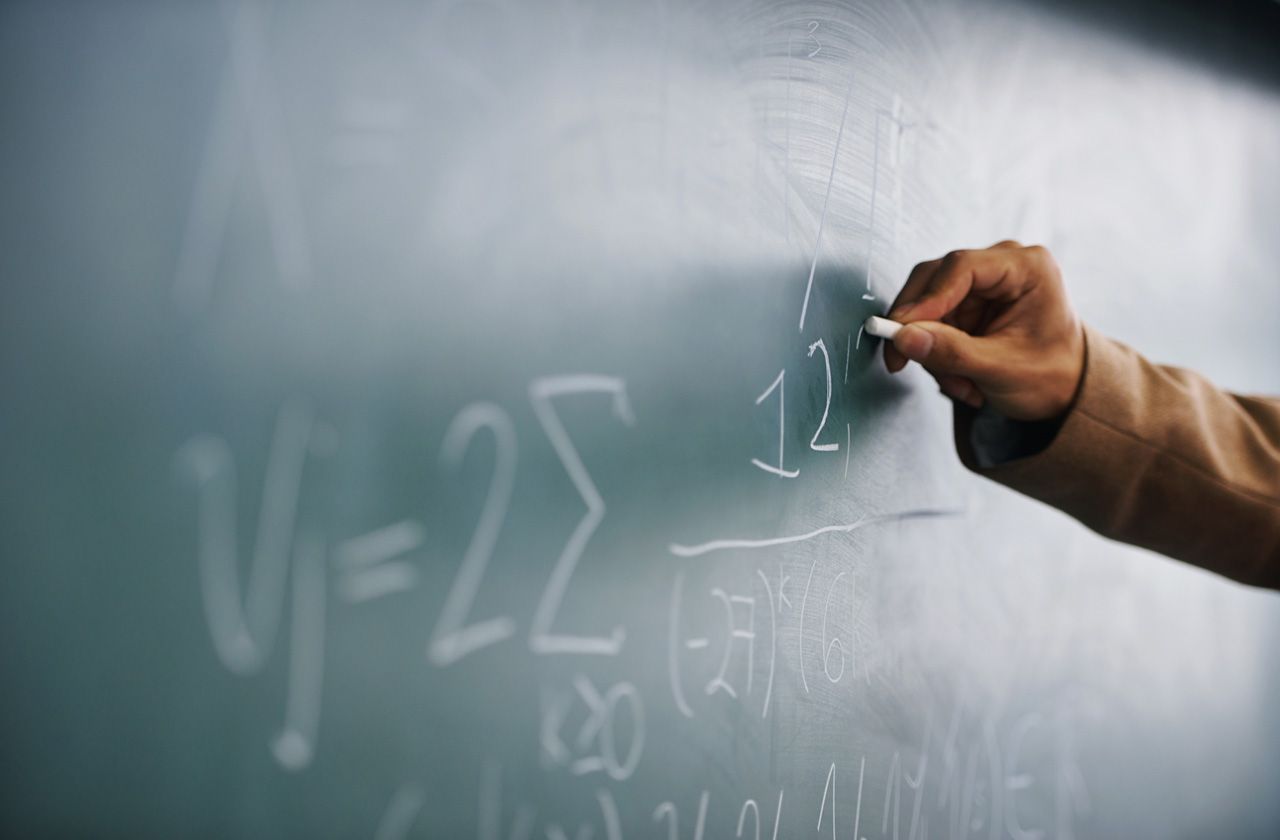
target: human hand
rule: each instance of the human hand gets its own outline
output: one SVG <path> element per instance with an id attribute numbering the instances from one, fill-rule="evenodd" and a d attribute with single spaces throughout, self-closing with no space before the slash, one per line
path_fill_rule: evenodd
<path id="1" fill-rule="evenodd" d="M 1085 345 L 1082 326 L 1070 304 L 1058 266 L 1046 248 L 1005 241 L 986 249 L 953 251 L 941 258 L 916 265 L 887 316 L 906 325 L 883 349 L 887 371 L 897 373 L 910 360 L 918 362 L 934 377 L 945 395 L 978 409 L 987 403 L 1008 418 L 1029 421 L 1057 418 L 1071 406 L 1083 373 Z"/>

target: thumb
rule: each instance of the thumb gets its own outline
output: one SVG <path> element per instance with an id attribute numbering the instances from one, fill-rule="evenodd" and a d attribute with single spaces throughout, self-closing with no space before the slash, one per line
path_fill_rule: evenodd
<path id="1" fill-rule="evenodd" d="M 894 345 L 906 358 L 919 363 L 932 373 L 964 376 L 979 382 L 991 368 L 993 350 L 989 339 L 973 336 L 963 331 L 943 323 L 934 321 L 921 321 L 908 324 L 901 329 L 893 340 Z"/>

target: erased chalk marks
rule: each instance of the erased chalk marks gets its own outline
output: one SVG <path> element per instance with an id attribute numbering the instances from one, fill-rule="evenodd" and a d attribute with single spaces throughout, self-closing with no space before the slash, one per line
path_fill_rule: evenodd
<path id="1" fill-rule="evenodd" d="M 217 95 L 212 126 L 199 169 L 183 235 L 172 293 L 176 308 L 187 314 L 199 314 L 208 304 L 229 224 L 237 177 L 243 165 L 246 144 L 251 154 L 253 170 L 265 202 L 269 238 L 279 280 L 286 288 L 299 289 L 310 284 L 312 259 L 291 156 L 283 134 L 265 34 L 264 3 L 241 0 L 229 12 L 230 50 L 227 69 Z"/>

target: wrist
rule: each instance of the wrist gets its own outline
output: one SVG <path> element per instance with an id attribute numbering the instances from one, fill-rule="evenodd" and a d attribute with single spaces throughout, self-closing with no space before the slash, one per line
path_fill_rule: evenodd
<path id="1" fill-rule="evenodd" d="M 1060 420 L 1068 414 L 1077 401 L 1084 378 L 1087 354 L 1087 339 L 1083 323 L 1077 318 L 1073 317 L 1072 338 L 1063 358 L 1067 361 L 1057 393 L 1058 395 L 1050 412 L 1040 419 L 1047 420 Z"/>

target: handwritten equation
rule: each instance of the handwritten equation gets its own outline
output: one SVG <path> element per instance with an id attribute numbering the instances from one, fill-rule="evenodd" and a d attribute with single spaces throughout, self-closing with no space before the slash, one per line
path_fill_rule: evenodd
<path id="1" fill-rule="evenodd" d="M 1069 714 L 976 715 L 958 700 L 945 726 L 930 717 L 919 745 L 883 756 L 835 745 L 807 782 L 727 800 L 712 789 L 678 790 L 652 803 L 627 794 L 652 752 L 655 709 L 669 704 L 685 727 L 732 713 L 763 721 L 776 716 L 779 691 L 852 701 L 873 684 L 867 593 L 853 563 L 831 569 L 815 558 L 805 568 L 786 559 L 788 547 L 889 525 L 963 516 L 959 508 L 920 507 L 807 525 L 786 533 L 661 535 L 667 587 L 663 638 L 648 637 L 619 619 L 574 627 L 575 573 L 600 559 L 591 546 L 611 510 L 588 465 L 595 454 L 571 434 L 562 413 L 571 403 L 579 419 L 588 409 L 612 446 L 623 452 L 645 415 L 633 405 L 625 377 L 598 372 L 539 376 L 527 382 L 525 398 L 537 428 L 519 430 L 511 406 L 483 399 L 458 408 L 438 443 L 434 475 L 445 484 L 475 468 L 467 456 L 479 447 L 494 453 L 479 507 L 438 611 L 422 620 L 422 667 L 444 671 L 504 649 L 573 663 L 568 678 L 548 681 L 538 690 L 536 748 L 540 772 L 578 784 L 593 806 L 591 818 L 567 817 L 504 787 L 504 762 L 490 759 L 477 780 L 476 834 L 483 840 L 753 837 L 793 836 L 800 827 L 816 836 L 878 838 L 1071 836 L 1071 816 L 1088 808 L 1088 796 L 1075 758 Z M 215 433 L 192 436 L 174 455 L 176 475 L 195 501 L 195 567 L 214 655 L 236 679 L 255 679 L 279 650 L 288 657 L 280 725 L 262 737 L 277 765 L 298 774 L 314 765 L 322 742 L 326 655 L 333 609 L 376 610 L 379 603 L 425 587 L 422 558 L 443 524 L 396 516 L 363 533 L 331 534 L 300 523 L 300 499 L 311 468 L 341 452 L 342 435 L 302 396 L 279 406 L 260 487 L 260 507 L 248 557 L 242 557 L 238 501 L 246 485 L 227 440 Z M 261 9 L 248 2 L 228 6 L 231 51 L 191 203 L 173 291 L 178 310 L 197 315 L 208 305 L 231 209 L 234 176 L 247 161 L 262 190 L 275 271 L 286 287 L 306 288 L 316 265 L 288 146 L 284 142 Z M 805 272 L 796 277 L 796 310 L 779 315 L 804 357 L 801 366 L 770 368 L 747 411 L 766 412 L 777 432 L 777 450 L 740 453 L 741 481 L 797 480 L 814 460 L 836 459 L 848 479 L 853 451 L 853 424 L 835 399 L 849 383 L 851 359 L 865 339 L 860 329 L 835 337 L 814 335 L 819 265 L 844 152 L 856 141 L 858 77 L 849 68 Z M 533 592 L 530 617 L 476 609 L 486 588 L 503 584 L 491 567 L 515 500 L 522 437 L 531 432 L 549 446 L 577 499 L 556 513 L 570 530 Z M 870 114 L 870 171 L 851 173 L 869 183 L 860 300 L 875 303 L 883 248 L 897 249 L 904 141 L 914 126 L 900 97 Z M 402 134 L 415 118 L 411 108 L 395 98 L 342 100 L 327 155 L 339 167 L 397 167 L 408 153 Z M 803 19 L 787 32 L 783 136 L 779 146 L 785 240 L 802 236 L 794 227 L 791 114 L 799 64 L 832 57 L 824 21 Z M 429 823 L 430 790 L 408 778 L 390 796 L 372 831 L 381 840 L 406 837 Z M 603 675 L 597 663 L 621 657 L 642 645 L 660 645 L 666 681 Z M 1055 775 L 1039 779 L 1024 769 L 1024 746 L 1051 744 Z M 1025 824 L 1018 802 L 1026 794 L 1053 801 L 1054 826 Z M 793 386 L 819 383 L 821 412 L 797 411 L 787 394 L 788 375 Z M 451 61 L 450 72 L 476 89 L 490 89 L 487 78 Z M 804 452 L 786 451 L 798 423 Z M 696 567 L 726 559 L 707 573 Z"/>

